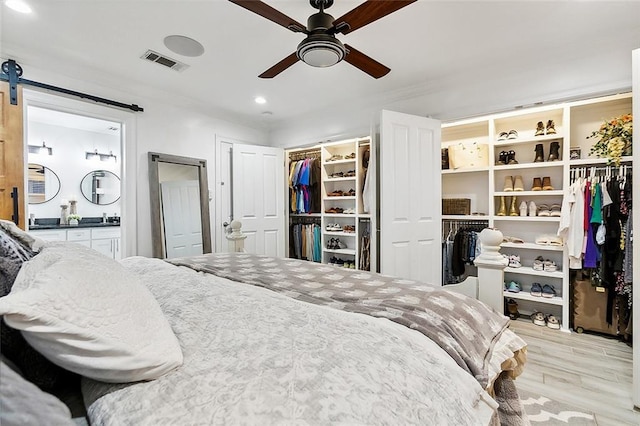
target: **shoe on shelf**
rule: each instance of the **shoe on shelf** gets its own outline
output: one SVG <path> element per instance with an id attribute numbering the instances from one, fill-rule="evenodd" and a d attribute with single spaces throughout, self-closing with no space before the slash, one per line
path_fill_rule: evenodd
<path id="1" fill-rule="evenodd" d="M 531 190 L 534 191 L 541 191 L 542 189 L 542 181 L 540 177 L 535 177 L 537 178 L 533 178 L 533 181 Z"/>
<path id="2" fill-rule="evenodd" d="M 518 137 L 518 133 L 517 131 L 512 129 L 508 133 L 507 139 L 513 140 L 511 139 L 517 139 Z"/>
<path id="3" fill-rule="evenodd" d="M 510 192 L 514 190 L 513 185 L 514 187 L 512 176 L 506 176 L 505 179 L 503 190 L 505 192 Z"/>
<path id="4" fill-rule="evenodd" d="M 329 263 L 332 264 L 336 264 L 337 262 L 337 258 L 334 256 L 333 256 L 329 259 Z"/>
<path id="5" fill-rule="evenodd" d="M 507 289 L 507 291 L 510 292 L 515 293 L 519 293 L 521 290 L 521 288 L 520 284 L 514 281 L 512 281 L 508 284 Z"/>
<path id="6" fill-rule="evenodd" d="M 540 204 L 542 205 L 538 206 L 538 216 L 542 217 L 546 217 L 550 216 L 550 211 L 548 205 L 544 204 Z"/>
<path id="7" fill-rule="evenodd" d="M 508 132 L 500 132 L 498 136 L 498 141 L 503 141 L 507 139 L 508 137 Z"/>
<path id="8" fill-rule="evenodd" d="M 523 180 L 521 175 L 514 176 L 513 191 L 524 191 L 524 185 Z"/>
<path id="9" fill-rule="evenodd" d="M 350 189 L 349 191 L 343 194 L 343 195 L 348 196 L 355 196 L 356 194 L 354 189 Z"/>
<path id="10" fill-rule="evenodd" d="M 561 215 L 561 206 L 558 204 L 553 204 L 552 206 L 551 204 L 550 215 L 550 216 L 555 217 L 560 217 Z"/>
<path id="11" fill-rule="evenodd" d="M 509 212 L 509 216 L 520 216 L 516 207 L 517 201 L 517 197 L 513 196 L 511 200 L 511 202 Z"/>
<path id="12" fill-rule="evenodd" d="M 540 136 L 545 134 L 545 130 L 544 123 L 541 121 L 540 120 L 537 124 L 535 132 L 535 136 Z"/>
<path id="13" fill-rule="evenodd" d="M 348 159 L 355 159 L 356 155 L 355 153 L 352 153 L 347 155 L 343 158 Z"/>
<path id="14" fill-rule="evenodd" d="M 560 157 L 559 150 L 560 150 L 560 146 L 559 142 L 555 141 L 550 143 L 550 149 L 549 156 L 547 161 L 559 161 Z"/>
<path id="15" fill-rule="evenodd" d="M 534 282 L 531 287 L 530 293 L 532 296 L 541 297 L 542 295 L 542 287 L 540 283 Z"/>
<path id="16" fill-rule="evenodd" d="M 556 292 L 554 287 L 552 285 L 546 284 L 542 286 L 542 297 L 547 298 L 552 298 L 556 296 Z"/>
<path id="17" fill-rule="evenodd" d="M 330 157 L 328 161 L 333 161 L 342 160 L 344 156 L 336 154 Z"/>
<path id="18" fill-rule="evenodd" d="M 528 215 L 533 217 L 537 216 L 537 207 L 535 202 L 533 201 L 532 200 L 529 204 L 529 210 Z"/>
<path id="19" fill-rule="evenodd" d="M 496 165 L 506 165 L 508 161 L 508 155 L 507 151 L 502 151 L 499 153 L 498 160 L 496 163 Z"/>
<path id="20" fill-rule="evenodd" d="M 516 155 L 514 150 L 511 150 L 507 152 L 507 164 L 511 165 L 512 164 L 518 164 L 518 162 L 515 157 L 515 155 Z"/>
<path id="21" fill-rule="evenodd" d="M 548 120 L 547 124 L 546 125 L 546 134 L 556 134 L 556 132 L 554 120 Z"/>
<path id="22" fill-rule="evenodd" d="M 506 197 L 502 196 L 500 198 L 500 203 L 498 211 L 496 214 L 498 216 L 506 216 L 506 209 L 505 198 Z"/>
<path id="23" fill-rule="evenodd" d="M 536 237 L 535 242 L 536 244 L 543 245 L 560 246 L 558 247 L 563 246 L 563 240 L 561 237 L 554 235 L 543 235 Z"/>
<path id="24" fill-rule="evenodd" d="M 547 328 L 548 327 L 552 329 L 559 330 L 560 328 L 560 324 L 556 317 L 550 314 L 546 317 Z"/>
<path id="25" fill-rule="evenodd" d="M 521 265 L 520 256 L 516 255 L 510 255 L 508 258 L 509 261 L 508 266 L 514 268 L 519 268 L 523 265 Z"/>
<path id="26" fill-rule="evenodd" d="M 524 240 L 520 239 L 522 238 L 507 236 L 503 236 L 503 242 L 513 243 L 520 244 L 524 243 Z"/>
<path id="27" fill-rule="evenodd" d="M 543 261 L 543 270 L 546 272 L 553 272 L 557 271 L 557 266 L 555 262 L 551 260 L 547 259 Z"/>
<path id="28" fill-rule="evenodd" d="M 347 208 L 349 209 L 345 209 L 342 213 L 347 214 L 355 214 L 355 210 L 352 208 Z"/>
<path id="29" fill-rule="evenodd" d="M 554 188 L 551 184 L 550 177 L 543 177 L 542 182 L 542 190 L 546 191 L 549 190 L 554 190 Z"/>
<path id="30" fill-rule="evenodd" d="M 534 162 L 544 162 L 544 151 L 543 144 L 537 144 L 535 148 L 535 157 Z"/>
<path id="31" fill-rule="evenodd" d="M 546 319 L 544 314 L 540 312 L 534 312 L 531 316 L 532 321 L 535 325 L 542 326 L 546 326 Z"/>
<path id="32" fill-rule="evenodd" d="M 526 201 L 522 201 L 520 204 L 519 209 L 521 218 L 522 217 L 526 217 L 527 215 L 527 205 Z"/>
<path id="33" fill-rule="evenodd" d="M 538 256 L 534 261 L 532 267 L 533 270 L 538 271 L 543 271 L 544 269 L 544 260 L 542 256 Z M 534 285 L 536 284 L 535 282 Z M 540 290 L 541 292 L 541 287 Z"/>
<path id="34" fill-rule="evenodd" d="M 518 306 L 517 302 L 513 299 L 509 299 L 507 302 L 507 309 L 508 315 L 511 320 L 514 320 L 519 318 L 520 314 L 518 311 Z"/>

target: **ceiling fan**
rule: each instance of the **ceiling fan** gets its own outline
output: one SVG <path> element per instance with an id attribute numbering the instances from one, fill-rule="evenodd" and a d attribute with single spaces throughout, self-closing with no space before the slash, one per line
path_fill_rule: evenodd
<path id="1" fill-rule="evenodd" d="M 334 65 L 343 60 L 377 79 L 387 74 L 391 69 L 350 46 L 341 42 L 335 37 L 337 33 L 347 34 L 373 22 L 418 0 L 368 0 L 336 20 L 324 11 L 333 5 L 334 0 L 309 0 L 310 4 L 319 11 L 308 18 L 306 27 L 260 0 L 229 0 L 234 3 L 292 31 L 307 34 L 306 38 L 298 45 L 297 50 L 258 76 L 262 78 L 273 78 L 300 60 L 314 67 L 328 67 Z"/>

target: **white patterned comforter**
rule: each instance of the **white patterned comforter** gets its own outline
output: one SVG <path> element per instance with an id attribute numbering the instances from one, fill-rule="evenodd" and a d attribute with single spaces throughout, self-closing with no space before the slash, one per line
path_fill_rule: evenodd
<path id="1" fill-rule="evenodd" d="M 91 425 L 207 425 L 230 424 L 265 425 L 273 424 L 322 425 L 326 424 L 365 425 L 473 425 L 488 424 L 497 406 L 474 377 L 463 370 L 445 351 L 417 331 L 387 320 L 305 303 L 274 292 L 168 264 L 164 261 L 137 257 L 124 260 L 123 264 L 145 282 L 158 300 L 181 344 L 184 356 L 184 365 L 155 381 L 118 385 L 84 379 L 83 392 Z"/>

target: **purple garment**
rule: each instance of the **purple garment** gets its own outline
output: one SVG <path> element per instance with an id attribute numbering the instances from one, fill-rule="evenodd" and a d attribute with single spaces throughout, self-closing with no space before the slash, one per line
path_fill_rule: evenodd
<path id="1" fill-rule="evenodd" d="M 588 185 L 585 194 L 585 202 L 588 214 L 586 224 L 587 222 L 587 234 L 586 247 L 584 255 L 583 266 L 585 268 L 594 268 L 597 266 L 598 254 L 598 250 L 595 241 L 595 235 L 591 221 L 593 210 L 591 203 L 591 192 L 590 185 Z"/>

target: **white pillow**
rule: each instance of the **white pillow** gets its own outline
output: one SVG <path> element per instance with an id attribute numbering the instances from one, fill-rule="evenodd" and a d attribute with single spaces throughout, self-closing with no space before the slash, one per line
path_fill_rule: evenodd
<path id="1" fill-rule="evenodd" d="M 91 249 L 75 243 L 47 243 L 35 257 L 23 264 L 9 295 L 0 299 L 0 313 L 11 327 L 21 330 L 26 340 L 37 350 L 54 363 L 66 369 L 96 380 L 117 383 L 156 379 L 182 364 L 183 358 L 179 343 L 155 298 L 145 286 L 119 263 Z"/>

